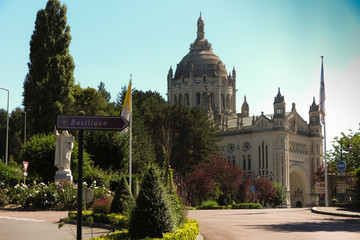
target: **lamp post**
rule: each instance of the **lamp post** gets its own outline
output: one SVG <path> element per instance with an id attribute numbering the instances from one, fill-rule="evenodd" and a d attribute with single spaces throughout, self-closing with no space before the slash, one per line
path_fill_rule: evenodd
<path id="1" fill-rule="evenodd" d="M 6 138 L 6 142 L 5 159 L 5 163 L 8 164 L 8 140 L 9 124 L 9 90 L 4 88 L 0 88 L 2 90 L 8 91 L 7 92 L 7 125 Z"/>
<path id="2" fill-rule="evenodd" d="M 24 113 L 24 145 L 26 142 L 26 112 L 20 109 L 16 109 L 18 110 L 14 110 L 16 111 Z"/>

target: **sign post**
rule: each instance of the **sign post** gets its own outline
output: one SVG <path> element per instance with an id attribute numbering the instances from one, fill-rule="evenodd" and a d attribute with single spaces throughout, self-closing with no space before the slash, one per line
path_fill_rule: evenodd
<path id="1" fill-rule="evenodd" d="M 251 186 L 252 198 L 252 202 L 254 202 L 254 198 L 253 195 L 255 191 L 255 186 Z"/>
<path id="2" fill-rule="evenodd" d="M 337 164 L 337 169 L 339 170 L 340 174 L 340 175 L 344 175 L 344 171 L 346 168 L 346 163 L 343 161 L 339 161 Z"/>
<path id="3" fill-rule="evenodd" d="M 29 164 L 29 162 L 23 161 L 24 171 L 24 184 L 26 184 L 27 169 Z"/>
<path id="4" fill-rule="evenodd" d="M 83 134 L 84 130 L 107 131 L 120 131 L 127 127 L 129 123 L 125 118 L 121 117 L 103 117 L 83 116 L 84 112 L 80 112 L 81 115 L 77 116 L 57 116 L 57 129 L 64 130 L 79 130 L 79 142 L 78 165 L 78 182 L 77 219 L 77 240 L 82 240 L 82 208 L 83 198 L 82 194 L 83 190 L 83 141 Z"/>

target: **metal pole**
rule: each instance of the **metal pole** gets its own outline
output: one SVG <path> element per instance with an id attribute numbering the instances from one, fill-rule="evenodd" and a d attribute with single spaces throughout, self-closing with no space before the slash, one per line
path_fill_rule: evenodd
<path id="1" fill-rule="evenodd" d="M 26 113 L 27 112 L 23 111 L 25 115 L 24 126 L 24 144 L 26 144 Z"/>
<path id="2" fill-rule="evenodd" d="M 8 140 L 9 124 L 9 90 L 4 88 L 0 88 L 1 89 L 7 91 L 7 123 L 6 140 L 6 144 L 5 159 L 5 163 L 8 164 Z"/>
<path id="3" fill-rule="evenodd" d="M 78 165 L 78 197 L 77 220 L 77 240 L 81 240 L 82 238 L 82 194 L 83 174 L 83 129 L 79 129 L 79 146 Z"/>
<path id="4" fill-rule="evenodd" d="M 325 205 L 327 208 L 328 204 L 328 184 L 327 177 L 328 179 L 327 172 L 327 162 L 326 145 L 326 125 L 324 121 L 324 125 L 324 154 L 324 165 L 325 181 Z"/>

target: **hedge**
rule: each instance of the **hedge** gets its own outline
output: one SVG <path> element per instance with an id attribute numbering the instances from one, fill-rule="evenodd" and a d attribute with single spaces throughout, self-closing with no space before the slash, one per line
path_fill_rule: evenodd
<path id="1" fill-rule="evenodd" d="M 146 238 L 142 240 L 195 240 L 197 236 L 199 233 L 199 225 L 197 221 L 198 220 L 191 220 L 187 219 L 184 224 L 183 227 L 171 233 L 164 233 L 163 238 Z M 118 230 L 113 233 L 109 233 L 106 235 L 101 236 L 97 238 L 93 238 L 92 240 L 125 240 L 129 239 L 128 232 L 128 230 Z"/>
<path id="2" fill-rule="evenodd" d="M 262 209 L 262 205 L 258 203 L 241 203 L 239 204 L 232 204 L 231 207 L 233 209 Z"/>
<path id="3" fill-rule="evenodd" d="M 98 223 L 111 224 L 121 228 L 125 228 L 128 227 L 128 218 L 125 216 L 120 214 L 110 213 L 112 214 L 98 213 L 94 213 L 91 211 L 83 211 L 82 214 L 82 219 L 85 220 L 89 217 L 92 217 L 94 222 Z M 73 211 L 68 213 L 69 219 L 74 220 L 78 219 L 77 218 L 77 211 Z"/>

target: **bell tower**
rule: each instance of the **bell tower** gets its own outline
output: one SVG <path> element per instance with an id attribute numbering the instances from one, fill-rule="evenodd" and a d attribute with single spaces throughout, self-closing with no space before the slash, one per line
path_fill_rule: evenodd
<path id="1" fill-rule="evenodd" d="M 319 105 L 317 105 L 315 101 L 315 97 L 314 96 L 312 105 L 310 106 L 309 115 L 309 125 L 308 123 L 309 129 L 309 135 L 312 137 L 321 137 L 322 135 L 322 127 L 320 121 L 320 116 Z"/>

